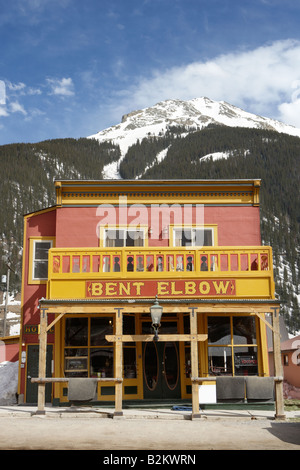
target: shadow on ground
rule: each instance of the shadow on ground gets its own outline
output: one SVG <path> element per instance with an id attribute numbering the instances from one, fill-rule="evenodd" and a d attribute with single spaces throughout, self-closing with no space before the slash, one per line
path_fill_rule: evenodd
<path id="1" fill-rule="evenodd" d="M 277 422 L 271 423 L 271 427 L 267 429 L 272 435 L 284 442 L 300 446 L 300 422 Z"/>

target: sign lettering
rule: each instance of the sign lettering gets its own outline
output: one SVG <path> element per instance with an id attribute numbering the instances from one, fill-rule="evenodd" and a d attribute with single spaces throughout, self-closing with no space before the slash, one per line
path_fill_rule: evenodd
<path id="1" fill-rule="evenodd" d="M 140 297 L 145 298 L 158 296 L 167 298 L 188 297 L 217 296 L 236 296 L 236 287 L 235 280 L 183 280 L 170 280 L 162 281 L 156 280 L 134 281 L 86 281 L 86 298 L 124 298 L 128 297 L 133 298 Z"/>
<path id="2" fill-rule="evenodd" d="M 39 325 L 33 325 L 29 324 L 31 325 L 24 325 L 24 334 L 39 334 Z M 54 327 L 51 327 L 48 333 L 54 333 Z"/>

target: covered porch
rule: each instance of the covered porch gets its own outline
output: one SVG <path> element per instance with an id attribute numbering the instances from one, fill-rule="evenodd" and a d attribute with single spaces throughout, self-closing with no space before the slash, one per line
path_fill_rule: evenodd
<path id="1" fill-rule="evenodd" d="M 95 379 L 84 379 L 99 382 L 113 382 L 115 389 L 115 403 L 114 416 L 123 416 L 123 343 L 139 343 L 182 342 L 190 344 L 190 371 L 192 406 L 191 419 L 201 418 L 199 409 L 199 384 L 207 383 L 216 381 L 216 377 L 207 374 L 199 376 L 199 355 L 202 347 L 207 338 L 207 334 L 199 333 L 197 320 L 204 314 L 244 314 L 258 317 L 261 322 L 272 330 L 274 347 L 275 379 L 274 379 L 276 412 L 275 410 L 275 418 L 280 419 L 284 418 L 282 374 L 280 351 L 279 316 L 279 301 L 262 299 L 251 300 L 217 299 L 158 299 L 164 314 L 170 314 L 175 312 L 181 314 L 189 312 L 189 334 L 160 334 L 158 329 L 158 337 L 153 334 L 145 334 L 131 335 L 123 334 L 123 315 L 127 313 L 142 313 L 150 316 L 150 308 L 155 305 L 155 299 L 121 299 L 115 300 L 109 299 L 65 300 L 54 300 L 40 299 L 39 370 L 39 377 L 31 378 L 32 382 L 38 383 L 38 397 L 37 414 L 45 414 L 45 385 L 49 382 L 55 383 L 68 382 L 68 377 L 46 377 L 46 361 L 47 331 L 58 323 L 67 314 L 79 315 L 77 314 L 106 313 L 115 312 L 115 330 L 113 335 L 107 335 L 106 340 L 114 344 L 114 372 L 113 377 L 99 377 Z M 54 314 L 55 318 L 52 323 L 48 325 L 48 314 Z M 272 325 L 265 318 L 265 313 L 270 313 L 272 317 Z"/>

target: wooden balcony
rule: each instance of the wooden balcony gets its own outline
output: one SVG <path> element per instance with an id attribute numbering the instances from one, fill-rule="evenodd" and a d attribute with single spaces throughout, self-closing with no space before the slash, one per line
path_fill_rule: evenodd
<path id="1" fill-rule="evenodd" d="M 48 284 L 48 298 L 70 299 L 124 297 L 150 297 L 154 294 L 165 297 L 213 297 L 217 295 L 222 295 L 231 298 L 274 298 L 272 251 L 270 247 L 206 247 L 202 249 L 142 247 L 144 248 L 110 248 L 96 249 L 54 248 L 49 251 Z"/>

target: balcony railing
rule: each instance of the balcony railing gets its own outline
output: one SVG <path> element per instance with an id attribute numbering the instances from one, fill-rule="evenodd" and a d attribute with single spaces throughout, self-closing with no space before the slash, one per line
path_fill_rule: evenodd
<path id="1" fill-rule="evenodd" d="M 49 266 L 48 279 L 86 279 L 90 278 L 101 279 L 134 278 L 138 277 L 145 278 L 160 278 L 211 277 L 223 275 L 248 276 L 251 272 L 251 277 L 256 276 L 273 277 L 272 247 L 260 247 L 204 247 L 200 249 L 187 249 L 182 247 L 174 248 L 159 248 L 155 247 L 139 248 L 91 248 L 85 249 L 67 248 L 54 248 L 49 251 Z"/>

